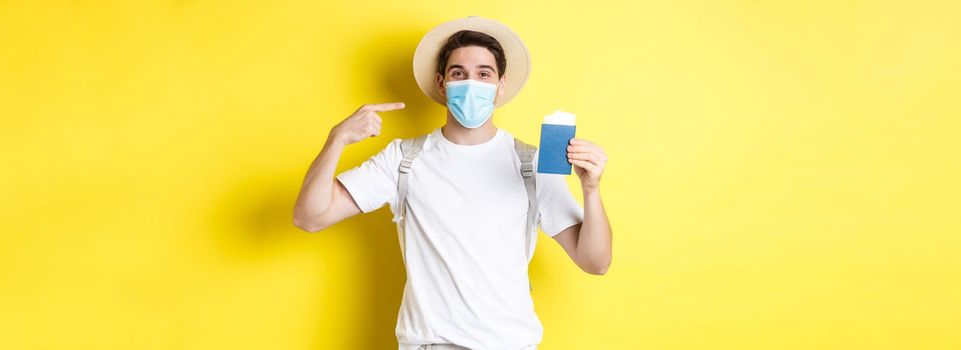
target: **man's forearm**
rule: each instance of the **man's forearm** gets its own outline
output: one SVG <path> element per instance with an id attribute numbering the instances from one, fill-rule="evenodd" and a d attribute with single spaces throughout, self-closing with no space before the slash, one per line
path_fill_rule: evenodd
<path id="1" fill-rule="evenodd" d="M 584 219 L 578 235 L 577 254 L 585 266 L 595 273 L 602 274 L 606 272 L 611 263 L 612 249 L 612 232 L 601 198 L 599 188 L 584 189 Z"/>
<path id="2" fill-rule="evenodd" d="M 320 153 L 312 163 L 305 177 L 295 208 L 295 219 L 299 221 L 308 219 L 321 214 L 327 210 L 332 202 L 334 186 L 334 174 L 337 164 L 345 146 L 339 141 L 332 137 L 328 137 L 327 141 Z"/>
<path id="3" fill-rule="evenodd" d="M 345 146 L 380 134 L 382 119 L 377 113 L 405 108 L 402 102 L 380 104 L 365 104 L 344 120 L 332 128 L 322 150 L 312 163 L 306 175 L 294 209 L 294 221 L 295 225 L 310 231 L 309 227 L 317 227 L 312 223 L 332 208 L 341 208 L 335 205 L 335 185 L 334 174 L 337 164 Z M 334 218 L 330 221 L 335 222 L 353 214 L 335 212 Z"/>

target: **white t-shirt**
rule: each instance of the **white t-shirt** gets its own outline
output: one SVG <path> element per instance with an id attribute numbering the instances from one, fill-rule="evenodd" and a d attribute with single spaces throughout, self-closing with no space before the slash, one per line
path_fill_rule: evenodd
<path id="1" fill-rule="evenodd" d="M 416 349 L 420 344 L 453 343 L 473 349 L 520 349 L 541 343 L 543 328 L 534 310 L 528 283 L 528 263 L 525 244 L 528 201 L 520 170 L 520 161 L 515 152 L 513 136 L 501 128 L 491 140 L 478 145 L 459 145 L 447 140 L 438 127 L 428 137 L 422 150 L 412 163 L 407 197 L 408 205 L 404 226 L 404 240 L 407 277 L 395 332 L 401 350 Z M 337 176 L 365 214 L 388 204 L 392 212 L 398 211 L 397 195 L 398 167 L 403 158 L 399 139 L 395 139 L 381 151 L 360 165 Z M 583 221 L 583 209 L 572 196 L 563 176 L 544 174 L 536 174 L 536 185 L 539 204 L 539 226 L 551 238 L 566 228 Z"/>

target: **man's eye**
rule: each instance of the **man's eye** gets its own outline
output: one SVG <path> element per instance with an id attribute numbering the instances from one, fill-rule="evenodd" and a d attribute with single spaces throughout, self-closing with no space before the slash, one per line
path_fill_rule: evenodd
<path id="1" fill-rule="evenodd" d="M 455 77 L 460 77 L 462 74 L 462 72 L 458 71 L 456 71 L 452 73 L 452 76 Z"/>
<path id="2" fill-rule="evenodd" d="M 486 77 L 485 78 L 490 76 L 491 75 L 487 72 L 482 72 L 481 75 L 482 77 Z"/>

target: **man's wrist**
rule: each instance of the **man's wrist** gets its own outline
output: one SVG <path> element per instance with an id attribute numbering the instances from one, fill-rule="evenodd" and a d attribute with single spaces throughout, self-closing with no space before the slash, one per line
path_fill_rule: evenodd
<path id="1" fill-rule="evenodd" d="M 584 195 L 584 197 L 596 195 L 599 195 L 600 191 L 599 186 L 599 184 L 590 185 L 586 185 L 582 184 L 582 191 Z"/>
<path id="2" fill-rule="evenodd" d="M 339 135 L 339 134 L 338 134 L 333 133 L 329 134 L 327 139 L 325 143 L 328 146 L 343 148 L 347 144 L 343 140 Z"/>

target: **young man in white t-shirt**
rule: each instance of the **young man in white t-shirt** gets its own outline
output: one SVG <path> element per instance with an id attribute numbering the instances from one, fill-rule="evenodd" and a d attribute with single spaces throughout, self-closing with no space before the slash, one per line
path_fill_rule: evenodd
<path id="1" fill-rule="evenodd" d="M 528 261 L 525 244 L 528 199 L 512 134 L 493 125 L 493 109 L 509 101 L 522 87 L 531 68 L 525 45 L 505 26 L 492 20 L 470 17 L 443 23 L 423 38 L 415 54 L 415 76 L 424 93 L 448 107 L 446 123 L 429 134 L 410 167 L 405 204 L 398 201 L 399 166 L 404 157 L 397 138 L 361 165 L 333 177 L 343 147 L 380 134 L 381 119 L 377 113 L 404 108 L 403 102 L 364 105 L 330 131 L 326 144 L 307 172 L 294 212 L 294 225 L 309 232 L 319 231 L 353 215 L 373 211 L 387 204 L 396 215 L 401 205 L 407 204 L 403 217 L 396 216 L 407 275 L 396 331 L 400 349 L 536 349 L 544 332 L 534 310 L 528 283 Z M 607 158 L 600 146 L 582 139 L 571 140 L 567 157 L 580 181 L 584 202 L 583 209 L 574 199 L 562 175 L 536 174 L 537 222 L 545 233 L 556 240 L 581 270 L 596 275 L 605 274 L 611 262 L 611 228 L 600 198 L 599 183 Z"/>

